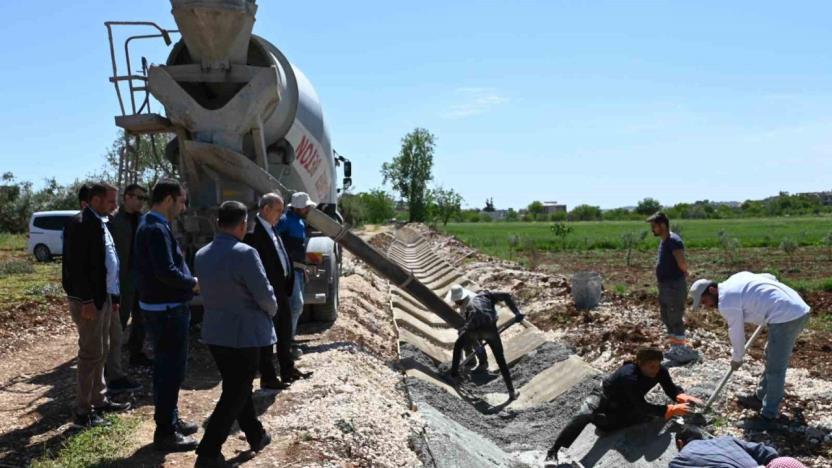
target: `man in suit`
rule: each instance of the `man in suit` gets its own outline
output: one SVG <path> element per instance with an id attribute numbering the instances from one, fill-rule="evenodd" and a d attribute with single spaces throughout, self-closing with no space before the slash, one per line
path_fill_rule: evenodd
<path id="1" fill-rule="evenodd" d="M 119 263 L 111 235 L 107 227 L 107 216 L 115 207 L 117 188 L 109 184 L 101 182 L 92 185 L 85 192 L 83 187 L 79 194 L 82 210 L 79 215 L 70 220 L 64 230 L 64 257 L 62 284 L 68 297 L 71 316 L 76 325 L 79 338 L 75 424 L 84 427 L 96 426 L 106 424 L 99 414 L 112 411 L 123 411 L 130 408 L 130 403 L 116 403 L 107 399 L 103 368 L 108 355 L 111 320 L 118 317 L 119 285 L 118 279 Z"/>
<path id="2" fill-rule="evenodd" d="M 121 294 L 120 309 L 120 322 L 122 329 L 126 331 L 131 315 L 132 319 L 127 346 L 129 353 L 130 366 L 148 366 L 153 364 L 144 353 L 145 332 L 142 317 L 138 308 L 138 297 L 136 291 L 137 273 L 134 265 L 135 261 L 133 248 L 135 236 L 145 203 L 148 199 L 147 192 L 143 187 L 137 184 L 130 184 L 124 190 L 121 204 L 118 210 L 111 218 L 110 225 L 121 267 L 120 272 L 120 290 Z"/>
<path id="3" fill-rule="evenodd" d="M 280 368 L 280 381 L 277 377 L 272 360 L 273 348 L 271 344 L 261 349 L 259 370 L 261 375 L 260 386 L 265 389 L 284 389 L 295 379 L 308 377 L 308 373 L 301 372 L 294 367 L 294 360 L 291 351 L 293 325 L 289 298 L 292 294 L 294 281 L 293 267 L 289 256 L 275 227 L 283 212 L 285 202 L 278 193 L 267 193 L 261 198 L 253 230 L 246 235 L 244 241 L 256 249 L 264 266 L 269 281 L 274 290 L 278 305 L 278 309 L 274 319 L 274 325 L 277 335 L 277 356 Z"/>
<path id="4" fill-rule="evenodd" d="M 228 436 L 234 421 L 237 421 L 253 451 L 258 452 L 271 442 L 271 438 L 257 419 L 252 398 L 252 387 L 262 348 L 273 345 L 276 340 L 273 318 L 277 310 L 277 300 L 257 250 L 241 241 L 246 234 L 247 212 L 245 205 L 235 201 L 226 201 L 218 208 L 217 221 L 218 232 L 213 241 L 199 250 L 195 256 L 194 266 L 201 283 L 204 311 L 202 339 L 208 346 L 222 377 L 222 394 L 208 422 L 204 436 L 197 449 L 196 467 L 228 467 L 221 453 L 221 448 Z"/>
<path id="5" fill-rule="evenodd" d="M 162 179 L 153 187 L 151 195 L 151 210 L 143 216 L 136 234 L 134 250 L 138 278 L 139 306 L 154 349 L 153 372 L 153 391 L 156 429 L 154 435 L 154 447 L 161 451 L 186 451 L 195 449 L 198 443 L 190 436 L 199 429 L 195 424 L 180 420 L 178 410 L 178 395 L 185 376 L 188 352 L 188 333 L 190 322 L 190 312 L 188 304 L 199 289 L 197 278 L 192 275 L 177 241 L 174 236 L 171 224 L 185 209 L 187 193 L 179 182 L 172 179 Z"/>

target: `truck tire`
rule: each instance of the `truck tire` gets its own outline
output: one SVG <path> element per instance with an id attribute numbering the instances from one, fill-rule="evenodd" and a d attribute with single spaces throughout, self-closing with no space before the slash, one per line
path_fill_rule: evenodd
<path id="1" fill-rule="evenodd" d="M 323 304 L 317 304 L 313 306 L 313 320 L 317 322 L 333 322 L 337 319 L 339 300 L 339 288 L 340 274 L 338 262 L 334 256 L 330 258 L 330 271 L 336 271 L 333 282 L 330 286 L 327 296 L 331 299 Z"/>

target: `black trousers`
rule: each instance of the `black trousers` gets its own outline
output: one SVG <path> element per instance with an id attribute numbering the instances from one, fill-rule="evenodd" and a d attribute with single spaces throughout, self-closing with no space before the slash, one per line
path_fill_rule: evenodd
<path id="1" fill-rule="evenodd" d="M 475 348 L 479 343 L 479 341 L 484 340 L 492 350 L 507 388 L 511 393 L 514 389 L 509 369 L 505 358 L 502 344 L 496 322 L 488 322 L 483 324 L 473 325 L 467 325 L 460 330 L 461 334 L 456 341 L 454 346 L 451 373 L 457 373 L 463 349 L 470 346 Z"/>
<path id="2" fill-rule="evenodd" d="M 222 379 L 222 390 L 220 398 L 208 422 L 205 433 L 197 449 L 197 455 L 212 457 L 221 454 L 221 448 L 228 436 L 235 419 L 251 445 L 257 442 L 266 434 L 256 415 L 252 397 L 253 381 L 258 367 L 260 348 L 232 348 L 210 345 L 209 349 L 219 369 Z"/>
<path id="3" fill-rule="evenodd" d="M 285 308 L 283 303 L 279 304 L 277 313 L 273 320 L 277 337 L 277 357 L 280 370 L 280 374 L 282 382 L 289 382 L 294 371 L 294 361 L 291 354 L 292 336 L 292 324 L 291 311 L 286 300 Z M 261 381 L 272 380 L 278 378 L 273 363 L 273 347 L 271 345 L 260 349 L 260 360 L 259 369 L 261 376 Z"/>
<path id="4" fill-rule="evenodd" d="M 553 445 L 553 449 L 570 447 L 588 424 L 592 423 L 601 430 L 609 432 L 642 423 L 652 419 L 650 415 L 622 408 L 612 408 L 603 397 L 597 394 L 591 394 L 582 405 L 580 410 L 561 431 Z"/>
<path id="5" fill-rule="evenodd" d="M 122 329 L 126 330 L 128 326 L 128 321 L 132 315 L 132 322 L 130 325 L 130 331 L 127 343 L 127 347 L 131 357 L 143 353 L 143 347 L 146 336 L 144 321 L 139 305 L 139 298 L 136 291 L 131 291 L 121 296 L 120 317 Z"/>

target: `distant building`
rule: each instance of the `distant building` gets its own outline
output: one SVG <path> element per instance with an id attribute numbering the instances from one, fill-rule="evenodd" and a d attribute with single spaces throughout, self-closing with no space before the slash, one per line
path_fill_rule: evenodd
<path id="1" fill-rule="evenodd" d="M 547 201 L 543 203 L 544 213 L 547 214 L 559 213 L 563 212 L 563 213 L 567 212 L 567 206 L 564 204 L 559 204 L 555 201 Z"/>

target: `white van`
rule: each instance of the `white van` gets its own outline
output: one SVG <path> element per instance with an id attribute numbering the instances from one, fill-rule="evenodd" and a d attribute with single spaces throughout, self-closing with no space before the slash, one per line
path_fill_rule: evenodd
<path id="1" fill-rule="evenodd" d="M 50 261 L 53 256 L 62 256 L 63 232 L 64 227 L 71 217 L 75 216 L 80 211 L 74 210 L 68 210 L 66 211 L 51 211 L 37 212 L 33 214 L 30 220 L 27 248 L 28 253 L 34 255 L 37 260 L 43 262 Z"/>

